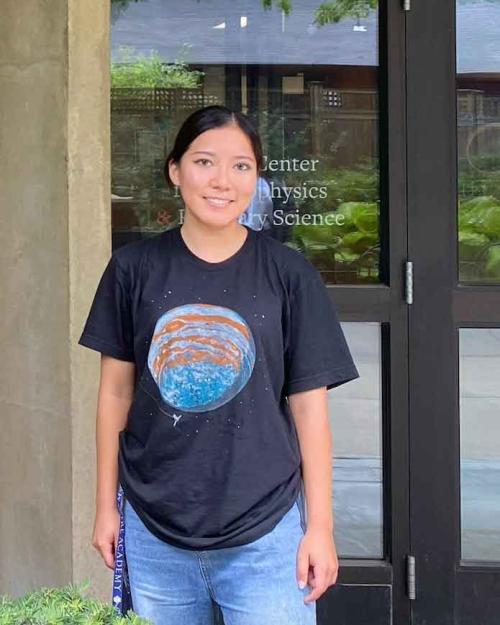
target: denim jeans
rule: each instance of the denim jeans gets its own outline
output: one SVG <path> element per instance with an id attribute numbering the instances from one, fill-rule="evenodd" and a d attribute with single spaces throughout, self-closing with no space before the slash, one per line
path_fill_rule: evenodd
<path id="1" fill-rule="evenodd" d="M 316 625 L 316 602 L 305 604 L 302 599 L 312 590 L 307 585 L 302 591 L 298 587 L 296 577 L 296 562 L 297 548 L 305 530 L 305 509 L 302 492 L 297 500 L 274 528 L 262 537 L 250 543 L 235 547 L 193 551 L 172 546 L 154 536 L 144 525 L 129 502 L 125 502 L 124 512 L 125 526 L 125 546 L 134 610 L 139 616 L 149 619 L 156 625 L 214 625 L 214 605 L 218 604 L 223 615 L 225 625 Z"/>

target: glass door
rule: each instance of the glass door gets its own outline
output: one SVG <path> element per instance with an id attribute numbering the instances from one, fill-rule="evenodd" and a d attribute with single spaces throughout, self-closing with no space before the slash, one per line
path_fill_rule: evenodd
<path id="1" fill-rule="evenodd" d="M 182 222 L 182 200 L 166 188 L 163 173 L 164 159 L 183 120 L 201 105 L 220 103 L 249 114 L 255 120 L 264 143 L 265 165 L 256 195 L 241 220 L 303 253 L 320 271 L 334 301 L 361 377 L 350 385 L 328 392 L 334 453 L 332 480 L 336 545 L 341 561 L 338 581 L 318 602 L 319 625 L 334 623 L 408 623 L 409 611 L 406 583 L 406 559 L 409 548 L 408 376 L 407 312 L 403 283 L 407 255 L 405 109 L 405 15 L 398 1 L 378 3 L 371 1 L 320 4 L 322 0 L 304 0 L 288 5 L 250 0 L 145 0 L 112 2 L 111 46 L 112 214 L 113 247 L 151 235 Z"/>
<path id="2" fill-rule="evenodd" d="M 483 0 L 417 0 L 408 14 L 408 172 L 409 256 L 414 264 L 414 302 L 410 309 L 410 398 L 411 552 L 415 560 L 416 594 L 412 607 L 412 621 L 417 624 L 492 625 L 499 622 L 500 606 L 500 181 L 500 4 Z"/>

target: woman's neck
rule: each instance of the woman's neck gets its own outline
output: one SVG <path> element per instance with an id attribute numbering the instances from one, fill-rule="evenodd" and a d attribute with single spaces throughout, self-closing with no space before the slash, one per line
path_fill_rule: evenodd
<path id="1" fill-rule="evenodd" d="M 232 222 L 226 226 L 220 227 L 208 226 L 187 213 L 186 210 L 184 220 L 181 226 L 181 235 L 188 248 L 197 256 L 209 262 L 220 262 L 225 260 L 230 257 L 238 251 L 244 243 L 248 234 L 246 227 L 236 221 Z"/>

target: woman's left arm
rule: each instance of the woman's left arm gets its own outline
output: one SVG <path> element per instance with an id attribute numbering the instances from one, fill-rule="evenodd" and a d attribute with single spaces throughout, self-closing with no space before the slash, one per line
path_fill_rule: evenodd
<path id="1" fill-rule="evenodd" d="M 311 390 L 292 394 L 287 398 L 295 424 L 299 440 L 307 511 L 307 526 L 306 531 L 299 545 L 297 556 L 297 579 L 299 586 L 307 584 L 313 589 L 304 599 L 304 603 L 309 603 L 319 598 L 329 586 L 336 583 L 338 572 L 338 560 L 333 535 L 334 524 L 332 506 L 332 437 L 328 417 L 327 391 L 325 386 Z"/>

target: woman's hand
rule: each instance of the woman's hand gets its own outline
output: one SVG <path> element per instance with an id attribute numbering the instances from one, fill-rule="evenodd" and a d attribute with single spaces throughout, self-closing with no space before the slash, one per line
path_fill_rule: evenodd
<path id="1" fill-rule="evenodd" d="M 120 515 L 116 506 L 103 509 L 98 509 L 96 513 L 93 535 L 92 540 L 92 544 L 100 554 L 106 564 L 110 569 L 114 569 L 115 557 L 119 535 L 120 519 Z"/>
<path id="2" fill-rule="evenodd" d="M 303 588 L 306 584 L 312 588 L 312 592 L 304 598 L 304 603 L 310 603 L 316 600 L 326 591 L 328 587 L 336 583 L 338 574 L 338 559 L 332 533 L 326 528 L 308 528 L 300 542 L 297 553 L 297 581 L 299 586 Z"/>

